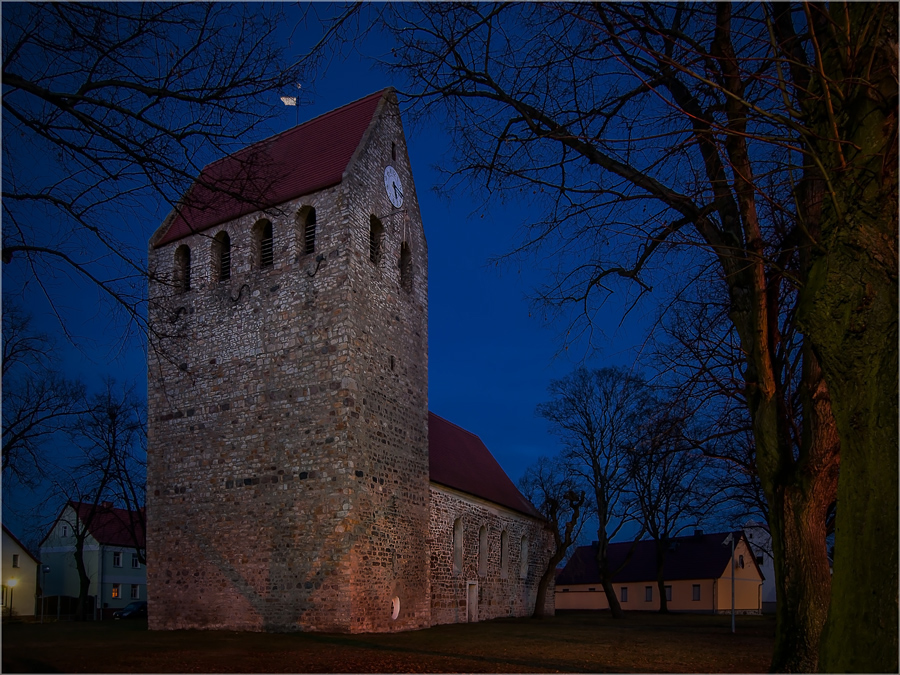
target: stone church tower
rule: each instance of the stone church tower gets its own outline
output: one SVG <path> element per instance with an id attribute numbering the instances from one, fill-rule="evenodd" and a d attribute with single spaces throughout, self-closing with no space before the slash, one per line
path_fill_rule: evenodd
<path id="1" fill-rule="evenodd" d="M 352 632 L 407 630 L 431 625 L 428 542 L 429 513 L 427 283 L 427 249 L 396 97 L 389 88 L 307 122 L 208 166 L 179 209 L 171 214 L 151 238 L 148 477 L 148 585 L 151 629 L 202 627 L 245 630 L 311 630 Z"/>

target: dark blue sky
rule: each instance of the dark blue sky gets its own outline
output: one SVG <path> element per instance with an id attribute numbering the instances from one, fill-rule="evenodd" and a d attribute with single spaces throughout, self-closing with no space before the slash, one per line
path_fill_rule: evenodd
<path id="1" fill-rule="evenodd" d="M 490 210 L 473 212 L 473 196 L 460 192 L 447 199 L 438 197 L 433 189 L 440 177 L 435 168 L 446 152 L 446 136 L 439 122 L 426 126 L 413 126 L 404 118 L 408 144 L 429 250 L 429 409 L 480 436 L 514 482 L 539 455 L 555 453 L 558 444 L 543 421 L 534 415 L 535 406 L 546 399 L 546 385 L 583 363 L 589 366 L 632 365 L 645 328 L 640 306 L 620 328 L 622 305 L 615 298 L 606 305 L 606 318 L 600 317 L 603 334 L 594 334 L 594 353 L 583 342 L 563 351 L 566 321 L 547 325 L 528 297 L 547 277 L 539 263 L 497 266 L 489 263 L 492 257 L 509 252 L 519 240 L 517 234 L 531 214 L 522 204 L 494 204 Z M 51 313 L 35 287 L 27 289 L 24 300 L 37 328 L 57 336 L 58 353 L 65 373 L 96 386 L 104 375 L 135 382 L 141 392 L 147 387 L 143 342 L 133 338 L 119 351 L 120 330 L 99 311 L 97 293 L 90 287 L 56 279 L 68 288 L 62 296 L 84 322 L 75 324 L 78 348 L 64 340 Z M 299 114 L 302 122 L 387 86 L 402 87 L 363 56 L 333 63 L 313 82 L 305 82 Z M 168 210 L 162 205 L 142 213 L 125 214 L 119 235 L 139 251 L 146 251 L 146 243 Z M 279 118 L 247 144 L 295 124 L 297 109 L 285 107 Z M 4 288 L 16 288 L 20 271 L 15 264 L 4 266 Z M 375 57 L 383 47 L 372 41 L 365 48 Z M 4 508 L 4 521 L 17 525 Z M 293 44 L 290 51 L 297 52 L 303 45 Z"/>

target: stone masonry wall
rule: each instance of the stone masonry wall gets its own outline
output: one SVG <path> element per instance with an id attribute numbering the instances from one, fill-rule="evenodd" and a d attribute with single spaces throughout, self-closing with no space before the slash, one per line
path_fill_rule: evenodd
<path id="1" fill-rule="evenodd" d="M 548 561 L 552 544 L 551 536 L 541 521 L 436 484 L 431 485 L 431 518 L 429 532 L 431 549 L 432 624 L 467 622 L 468 584 L 477 583 L 477 621 L 504 617 L 528 616 L 533 612 L 538 583 Z M 462 569 L 456 570 L 454 560 L 454 525 L 457 519 L 462 519 L 463 534 Z M 484 575 L 479 570 L 480 544 L 480 530 L 483 525 L 487 532 L 487 566 Z M 505 573 L 502 564 L 501 540 L 504 530 L 508 537 L 507 558 Z M 551 583 L 546 604 L 548 614 L 553 614 L 555 592 Z M 522 572 L 522 537 L 529 543 L 524 576 Z"/>
<path id="2" fill-rule="evenodd" d="M 151 629 L 206 628 L 343 631 L 411 629 L 430 624 L 426 531 L 428 518 L 427 449 L 427 252 L 395 101 L 383 100 L 381 112 L 340 185 L 150 250 L 150 314 L 148 472 L 148 592 Z M 402 227 L 385 227 L 385 256 L 380 269 L 369 262 L 369 216 L 389 214 L 382 178 L 386 162 L 395 165 L 407 189 Z M 251 229 L 264 215 L 273 223 L 275 260 L 272 268 L 258 269 Z M 224 229 L 232 241 L 232 273 L 230 281 L 214 281 L 211 239 Z M 192 288 L 177 294 L 171 283 L 175 250 L 184 243 L 191 248 Z M 317 211 L 316 251 L 305 255 L 294 215 L 307 205 Z M 400 289 L 397 262 L 403 236 L 411 243 L 415 274 L 412 294 Z M 400 615 L 391 619 L 391 599 L 400 597 Z M 393 161 L 389 143 L 400 147 Z"/>

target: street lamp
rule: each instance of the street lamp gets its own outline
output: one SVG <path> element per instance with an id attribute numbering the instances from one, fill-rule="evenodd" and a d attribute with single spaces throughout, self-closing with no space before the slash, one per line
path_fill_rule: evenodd
<path id="1" fill-rule="evenodd" d="M 734 562 L 735 546 L 735 539 L 732 532 L 728 536 L 723 542 L 724 547 L 725 546 L 731 545 L 731 632 L 735 634 L 735 566 Z"/>
<path id="2" fill-rule="evenodd" d="M 45 602 L 45 576 L 50 570 L 50 565 L 42 565 L 41 568 L 41 624 L 44 620 Z"/>
<path id="3" fill-rule="evenodd" d="M 12 618 L 13 608 L 13 593 L 14 589 L 18 582 L 18 578 L 13 578 L 8 580 L 7 584 L 10 589 L 10 600 L 9 617 Z"/>

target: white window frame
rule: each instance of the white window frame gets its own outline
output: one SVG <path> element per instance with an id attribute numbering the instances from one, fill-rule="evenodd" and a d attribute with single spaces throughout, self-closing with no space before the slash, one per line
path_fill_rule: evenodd
<path id="1" fill-rule="evenodd" d="M 131 586 L 130 599 L 135 600 L 140 599 L 140 586 L 137 584 L 132 584 Z"/>
<path id="2" fill-rule="evenodd" d="M 113 567 L 120 568 L 122 567 L 122 553 L 119 551 L 113 551 L 112 555 L 113 557 Z"/>
<path id="3" fill-rule="evenodd" d="M 132 553 L 132 561 L 131 568 L 134 569 L 139 569 L 140 567 L 140 563 L 139 558 L 137 553 Z"/>
<path id="4" fill-rule="evenodd" d="M 117 583 L 113 583 L 111 591 L 111 599 L 121 599 L 121 584 Z"/>

